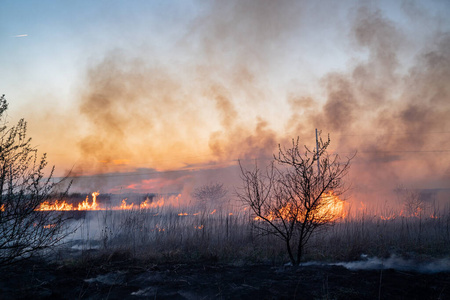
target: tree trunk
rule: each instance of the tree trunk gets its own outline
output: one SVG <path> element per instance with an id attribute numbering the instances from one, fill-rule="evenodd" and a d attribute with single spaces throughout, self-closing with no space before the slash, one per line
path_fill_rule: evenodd
<path id="1" fill-rule="evenodd" d="M 291 262 L 293 266 L 296 266 L 296 262 L 294 257 L 292 251 L 290 244 L 290 240 L 288 239 L 286 239 L 286 243 L 287 249 L 289 256 Z"/>
<path id="2" fill-rule="evenodd" d="M 296 265 L 298 266 L 300 264 L 303 253 L 303 243 L 304 237 L 302 236 L 300 236 L 298 245 L 297 254 L 297 263 Z"/>

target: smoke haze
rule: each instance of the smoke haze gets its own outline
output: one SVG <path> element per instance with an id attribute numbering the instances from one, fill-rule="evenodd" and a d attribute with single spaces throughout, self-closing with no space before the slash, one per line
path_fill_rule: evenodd
<path id="1" fill-rule="evenodd" d="M 277 149 L 278 142 L 283 144 L 300 135 L 300 143 L 314 147 L 314 128 L 330 134 L 332 150 L 344 157 L 357 153 L 348 178 L 353 187 L 353 197 L 369 199 L 379 190 L 391 191 L 400 184 L 414 188 L 450 188 L 450 37 L 450 32 L 442 24 L 443 20 L 426 13 L 417 3 L 405 1 L 402 7 L 406 24 L 419 20 L 428 29 L 407 28 L 371 2 L 353 5 L 349 1 L 345 9 L 331 2 L 326 6 L 303 1 L 213 1 L 202 4 L 196 15 L 179 32 L 167 56 L 161 57 L 157 49 L 147 46 L 132 52 L 118 48 L 109 51 L 98 59 L 93 59 L 83 74 L 76 103 L 77 128 L 73 128 L 78 159 L 71 173 L 79 176 L 80 184 L 92 189 L 94 185 L 108 186 L 108 190 L 133 189 L 155 192 L 162 187 L 171 191 L 205 183 L 201 179 L 223 182 L 231 186 L 239 183 L 237 160 L 268 159 Z M 343 55 L 340 51 L 332 52 L 336 39 L 343 43 L 351 59 L 324 72 L 321 60 L 308 62 L 310 52 L 323 53 L 323 60 Z M 311 83 L 305 84 L 291 71 L 303 68 L 307 71 L 316 67 L 310 74 Z M 329 41 L 320 37 L 333 26 L 340 29 Z M 302 44 L 302 37 L 309 37 L 313 44 Z M 409 31 L 417 29 L 417 40 Z M 81 178 L 95 174 L 105 174 L 101 176 Z M 333 12 L 335 17 L 325 22 Z"/>

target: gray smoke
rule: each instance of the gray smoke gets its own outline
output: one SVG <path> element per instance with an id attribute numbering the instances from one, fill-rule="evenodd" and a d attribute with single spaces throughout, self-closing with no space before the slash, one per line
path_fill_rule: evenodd
<path id="1" fill-rule="evenodd" d="M 323 96 L 310 94 L 301 89 L 288 88 L 285 95 L 275 95 L 267 83 L 279 73 L 278 66 L 291 63 L 284 58 L 297 57 L 292 53 L 297 35 L 314 33 L 315 28 L 305 26 L 312 11 L 321 19 L 337 8 L 296 1 L 215 1 L 203 4 L 201 12 L 190 24 L 181 39 L 174 44 L 183 48 L 187 58 L 169 64 L 140 55 L 133 57 L 119 51 L 113 51 L 91 66 L 87 73 L 82 95 L 79 100 L 79 110 L 90 130 L 77 144 L 85 164 L 95 168 L 97 172 L 120 172 L 124 166 L 129 170 L 138 166 L 161 170 L 208 166 L 231 166 L 238 159 L 270 158 L 279 143 L 284 143 L 298 135 L 303 143 L 312 146 L 314 127 L 330 134 L 333 150 L 343 156 L 358 152 L 354 160 L 349 179 L 354 185 L 355 198 L 372 195 L 382 189 L 391 190 L 400 184 L 424 188 L 447 187 L 450 180 L 450 157 L 443 152 L 428 152 L 438 150 L 449 150 L 450 117 L 450 34 L 435 24 L 436 20 L 409 2 L 402 7 L 408 18 L 419 18 L 429 24 L 430 32 L 420 32 L 427 44 L 419 45 L 412 40 L 403 27 L 388 18 L 385 13 L 373 5 L 359 4 L 347 12 L 345 32 L 341 37 L 348 39 L 347 44 L 357 54 L 346 69 L 332 71 L 322 77 L 319 83 Z M 277 108 L 289 108 L 284 116 L 277 115 Z M 224 176 L 221 181 L 232 181 Z M 323 24 L 317 20 L 311 24 Z"/>
<path id="2" fill-rule="evenodd" d="M 388 258 L 368 257 L 364 254 L 361 261 L 343 262 L 331 263 L 325 265 L 333 265 L 342 266 L 350 270 L 380 270 L 393 269 L 403 271 L 407 271 L 423 273 L 431 273 L 450 272 L 450 259 L 448 258 L 424 260 L 407 259 L 393 255 Z M 324 265 L 323 263 L 315 262 L 302 263 L 302 266 L 319 265 Z"/>

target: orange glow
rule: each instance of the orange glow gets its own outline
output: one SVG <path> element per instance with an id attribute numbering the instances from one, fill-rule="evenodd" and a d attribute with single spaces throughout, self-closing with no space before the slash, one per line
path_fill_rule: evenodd
<path id="1" fill-rule="evenodd" d="M 423 208 L 419 207 L 418 206 L 414 212 L 414 216 L 419 217 L 421 216 L 421 212 L 423 211 Z"/>
<path id="2" fill-rule="evenodd" d="M 365 212 L 367 211 L 367 205 L 361 201 L 361 203 L 360 201 L 361 207 L 359 209 L 360 211 Z"/>
<path id="3" fill-rule="evenodd" d="M 165 200 L 164 202 L 164 198 L 160 198 L 159 200 L 155 202 L 150 202 L 149 204 L 150 199 L 147 197 L 145 201 L 140 204 L 140 209 L 147 209 L 156 208 L 164 206 Z"/>
<path id="4" fill-rule="evenodd" d="M 112 164 L 119 165 L 125 165 L 130 163 L 131 162 L 127 159 L 118 159 L 111 161 L 114 163 Z"/>
<path id="5" fill-rule="evenodd" d="M 344 206 L 345 202 L 342 200 L 331 191 L 327 193 L 325 193 L 321 196 L 322 200 L 320 205 L 314 210 L 310 214 L 307 221 L 312 221 L 316 223 L 325 223 L 335 221 L 346 217 Z M 293 205 L 289 203 L 277 211 L 271 212 L 265 217 L 267 220 L 272 221 L 276 219 L 291 219 L 296 218 L 298 222 L 303 222 L 305 218 L 305 213 L 300 211 L 292 206 Z M 255 217 L 254 220 L 261 220 L 261 217 Z"/>
<path id="6" fill-rule="evenodd" d="M 216 213 L 216 209 L 215 209 L 210 213 L 211 215 Z"/>
<path id="7" fill-rule="evenodd" d="M 39 208 L 35 209 L 38 211 L 68 211 L 77 210 L 81 211 L 88 210 L 97 210 L 99 209 L 98 205 L 96 201 L 96 198 L 99 194 L 99 192 L 96 192 L 92 193 L 92 200 L 93 198 L 92 204 L 89 204 L 89 199 L 87 195 L 85 201 L 82 202 L 77 205 L 79 206 L 74 207 L 73 204 L 70 204 L 65 201 L 60 201 L 56 200 L 53 204 L 48 201 L 44 201 L 44 202 L 40 204 Z"/>
<path id="8" fill-rule="evenodd" d="M 383 220 L 393 220 L 397 217 L 395 213 L 391 213 L 390 215 L 386 216 L 380 215 L 380 219 Z"/>
<path id="9" fill-rule="evenodd" d="M 49 225 L 44 225 L 43 228 L 50 229 L 56 227 L 56 224 L 47 224 Z"/>
<path id="10" fill-rule="evenodd" d="M 128 205 L 127 204 L 126 199 L 127 201 L 126 197 L 125 199 L 123 199 L 120 207 L 118 208 L 121 210 L 131 210 L 133 208 L 134 204 L 135 203 L 132 203 Z"/>
<path id="11" fill-rule="evenodd" d="M 92 203 L 89 203 L 89 196 L 86 196 L 85 200 L 77 205 L 70 204 L 65 201 L 61 201 L 57 200 L 52 203 L 46 201 L 40 204 L 39 208 L 35 209 L 38 211 L 70 211 L 77 210 L 81 211 L 94 210 L 105 210 L 105 208 L 101 207 L 97 201 L 97 196 L 99 195 L 99 191 L 92 193 Z M 163 197 L 154 202 L 150 202 L 150 200 L 147 196 L 146 200 L 139 205 L 133 204 L 135 203 L 127 204 L 127 199 L 123 199 L 120 206 L 116 206 L 111 209 L 114 210 L 120 210 L 143 209 L 149 209 L 163 207 L 165 204 L 170 203 L 168 204 L 178 203 L 181 193 L 177 197 L 170 196 L 167 202 Z M 0 208 L 3 212 L 5 207 L 3 204 Z"/>
<path id="12" fill-rule="evenodd" d="M 157 223 L 154 230 L 151 231 L 165 232 L 164 231 L 166 230 L 163 228 L 161 228 Z"/>
<path id="13" fill-rule="evenodd" d="M 64 201 L 62 202 L 60 202 L 57 200 L 52 204 L 47 201 L 43 201 L 45 202 L 41 203 L 39 208 L 35 210 L 40 211 L 56 211 L 54 210 L 61 211 L 69 211 L 74 210 L 73 205 L 68 203 Z"/>
<path id="14" fill-rule="evenodd" d="M 78 210 L 98 210 L 98 204 L 96 203 L 96 199 L 99 194 L 98 190 L 97 192 L 92 192 L 92 203 L 93 204 L 89 205 L 88 200 L 89 200 L 87 195 L 86 198 L 82 203 L 78 204 Z"/>

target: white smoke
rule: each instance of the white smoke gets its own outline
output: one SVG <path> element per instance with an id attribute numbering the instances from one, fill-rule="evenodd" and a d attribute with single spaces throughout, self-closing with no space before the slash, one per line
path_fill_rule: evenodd
<path id="1" fill-rule="evenodd" d="M 424 273 L 431 273 L 450 272 L 450 258 L 432 259 L 406 259 L 393 254 L 388 258 L 369 257 L 366 255 L 361 255 L 362 260 L 349 262 L 339 262 L 326 264 L 318 262 L 309 262 L 301 264 L 301 266 L 324 265 L 331 265 L 342 266 L 350 270 L 381 270 L 392 269 L 402 271 L 406 271 Z"/>

